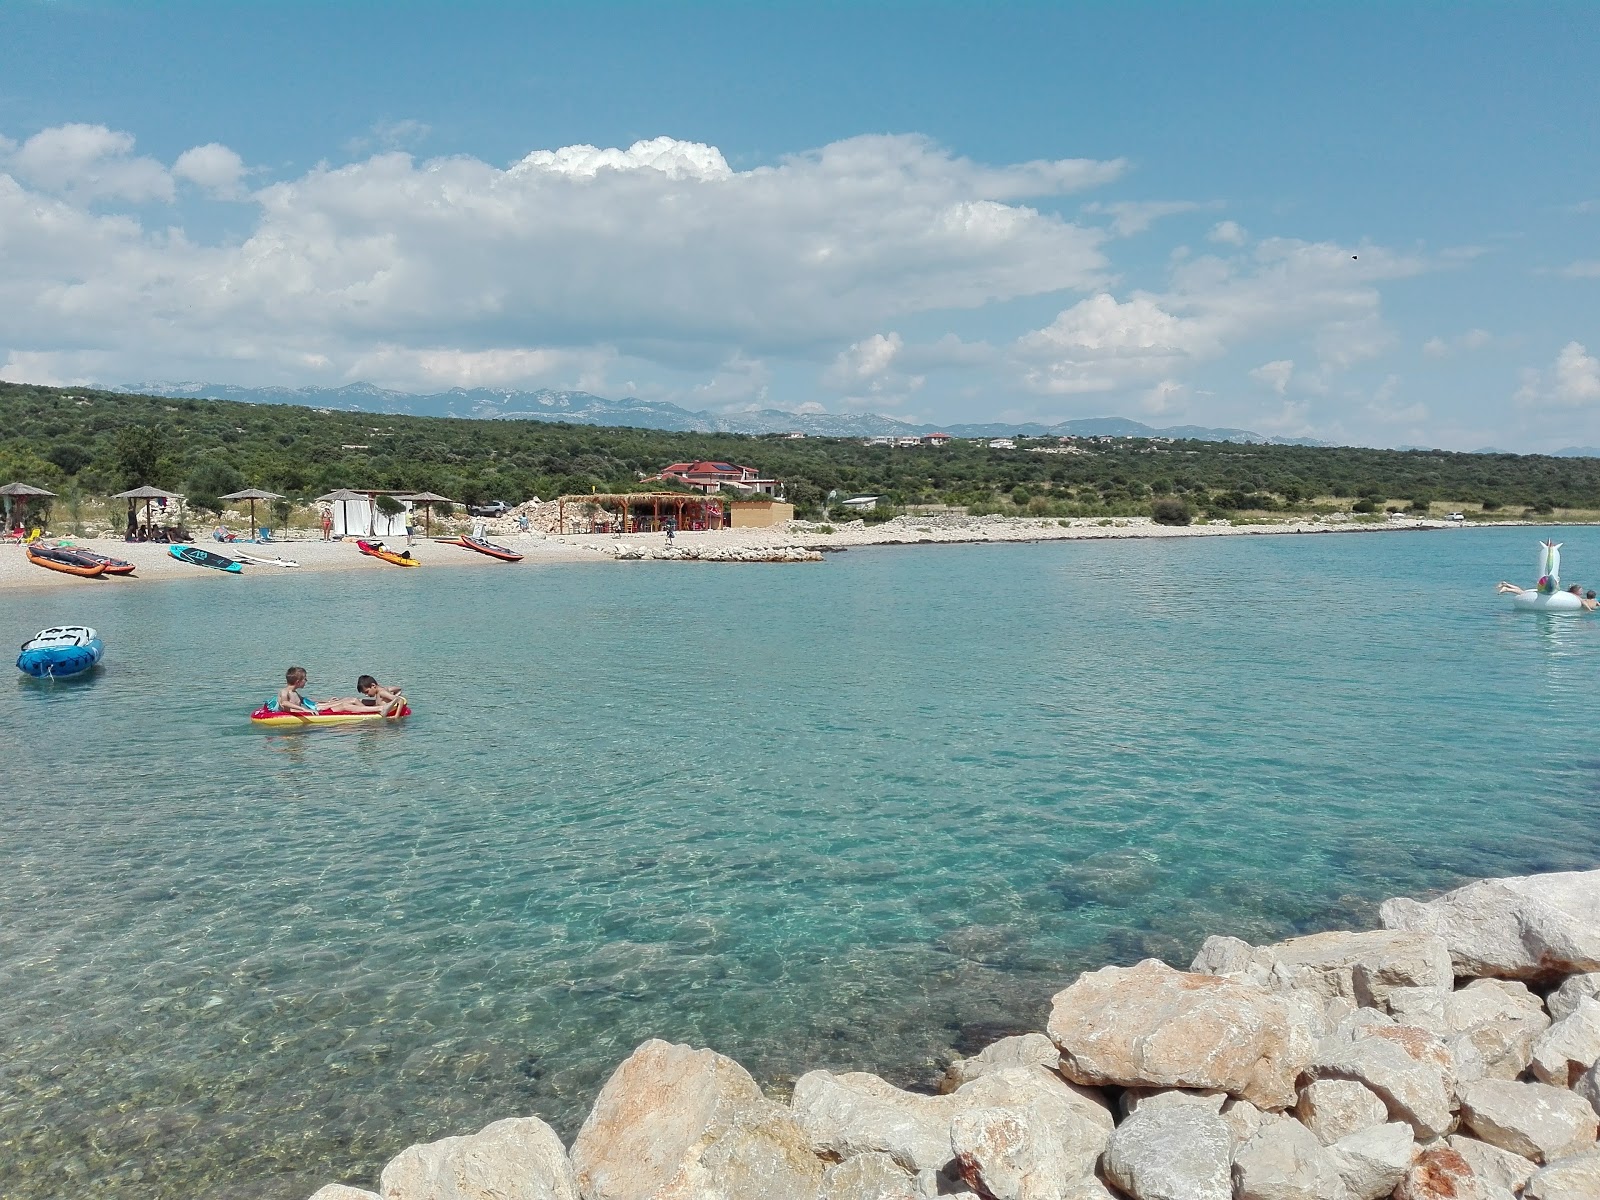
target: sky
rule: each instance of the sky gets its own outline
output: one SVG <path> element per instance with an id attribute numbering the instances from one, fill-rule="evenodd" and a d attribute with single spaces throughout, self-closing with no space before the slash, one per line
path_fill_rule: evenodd
<path id="1" fill-rule="evenodd" d="M 105 3 L 88 0 L 0 0 L 0 380 L 54 384 L 202 381 L 246 386 L 567 388 L 706 408 L 879 413 L 921 423 L 1054 421 L 1108 415 L 1367 445 L 1534 451 L 1600 443 L 1600 4 L 859 4 Z"/>

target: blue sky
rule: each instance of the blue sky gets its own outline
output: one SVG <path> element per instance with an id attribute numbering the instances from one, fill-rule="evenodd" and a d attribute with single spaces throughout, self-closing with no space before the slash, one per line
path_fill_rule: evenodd
<path id="1" fill-rule="evenodd" d="M 0 2 L 0 378 L 57 383 L 195 379 L 248 385 L 574 387 L 713 408 L 864 410 L 938 423 L 1118 415 L 1370 444 L 1533 450 L 1600 442 L 1600 138 L 1593 73 L 1600 5 L 864 5 L 116 4 Z"/>

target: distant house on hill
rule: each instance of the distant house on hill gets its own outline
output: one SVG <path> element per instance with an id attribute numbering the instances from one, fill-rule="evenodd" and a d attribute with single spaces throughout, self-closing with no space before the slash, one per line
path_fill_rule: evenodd
<path id="1" fill-rule="evenodd" d="M 1016 444 L 1014 440 L 1006 438 L 991 439 L 988 443 L 988 447 L 992 449 L 1016 449 Z"/>
<path id="2" fill-rule="evenodd" d="M 920 439 L 922 444 L 932 446 L 944 446 L 953 440 L 952 435 L 942 432 L 936 432 L 924 436 Z"/>
<path id="3" fill-rule="evenodd" d="M 778 480 L 765 477 L 755 468 L 719 461 L 676 462 L 667 466 L 653 479 L 681 485 L 707 494 L 714 493 L 726 486 L 737 491 L 755 494 L 773 495 L 777 491 Z"/>

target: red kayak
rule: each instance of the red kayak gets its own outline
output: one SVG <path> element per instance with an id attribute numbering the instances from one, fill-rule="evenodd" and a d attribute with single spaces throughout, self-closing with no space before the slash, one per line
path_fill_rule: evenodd
<path id="1" fill-rule="evenodd" d="M 453 543 L 503 561 L 512 562 L 521 561 L 524 556 L 505 547 L 463 534 L 457 542 Z"/>
<path id="2" fill-rule="evenodd" d="M 94 562 L 98 562 L 104 565 L 103 574 L 109 576 L 130 576 L 135 570 L 135 564 L 115 558 L 78 546 L 66 546 L 61 548 L 70 550 L 79 557 Z"/>

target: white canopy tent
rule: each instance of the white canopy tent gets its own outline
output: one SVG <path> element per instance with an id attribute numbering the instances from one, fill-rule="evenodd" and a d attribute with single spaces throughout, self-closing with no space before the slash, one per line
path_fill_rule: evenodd
<path id="1" fill-rule="evenodd" d="M 330 505 L 333 523 L 332 536 L 341 538 L 345 537 L 382 540 L 390 538 L 405 538 L 412 508 L 411 502 L 401 501 L 405 510 L 390 517 L 378 510 L 375 497 L 347 489 L 340 489 L 317 499 Z"/>

